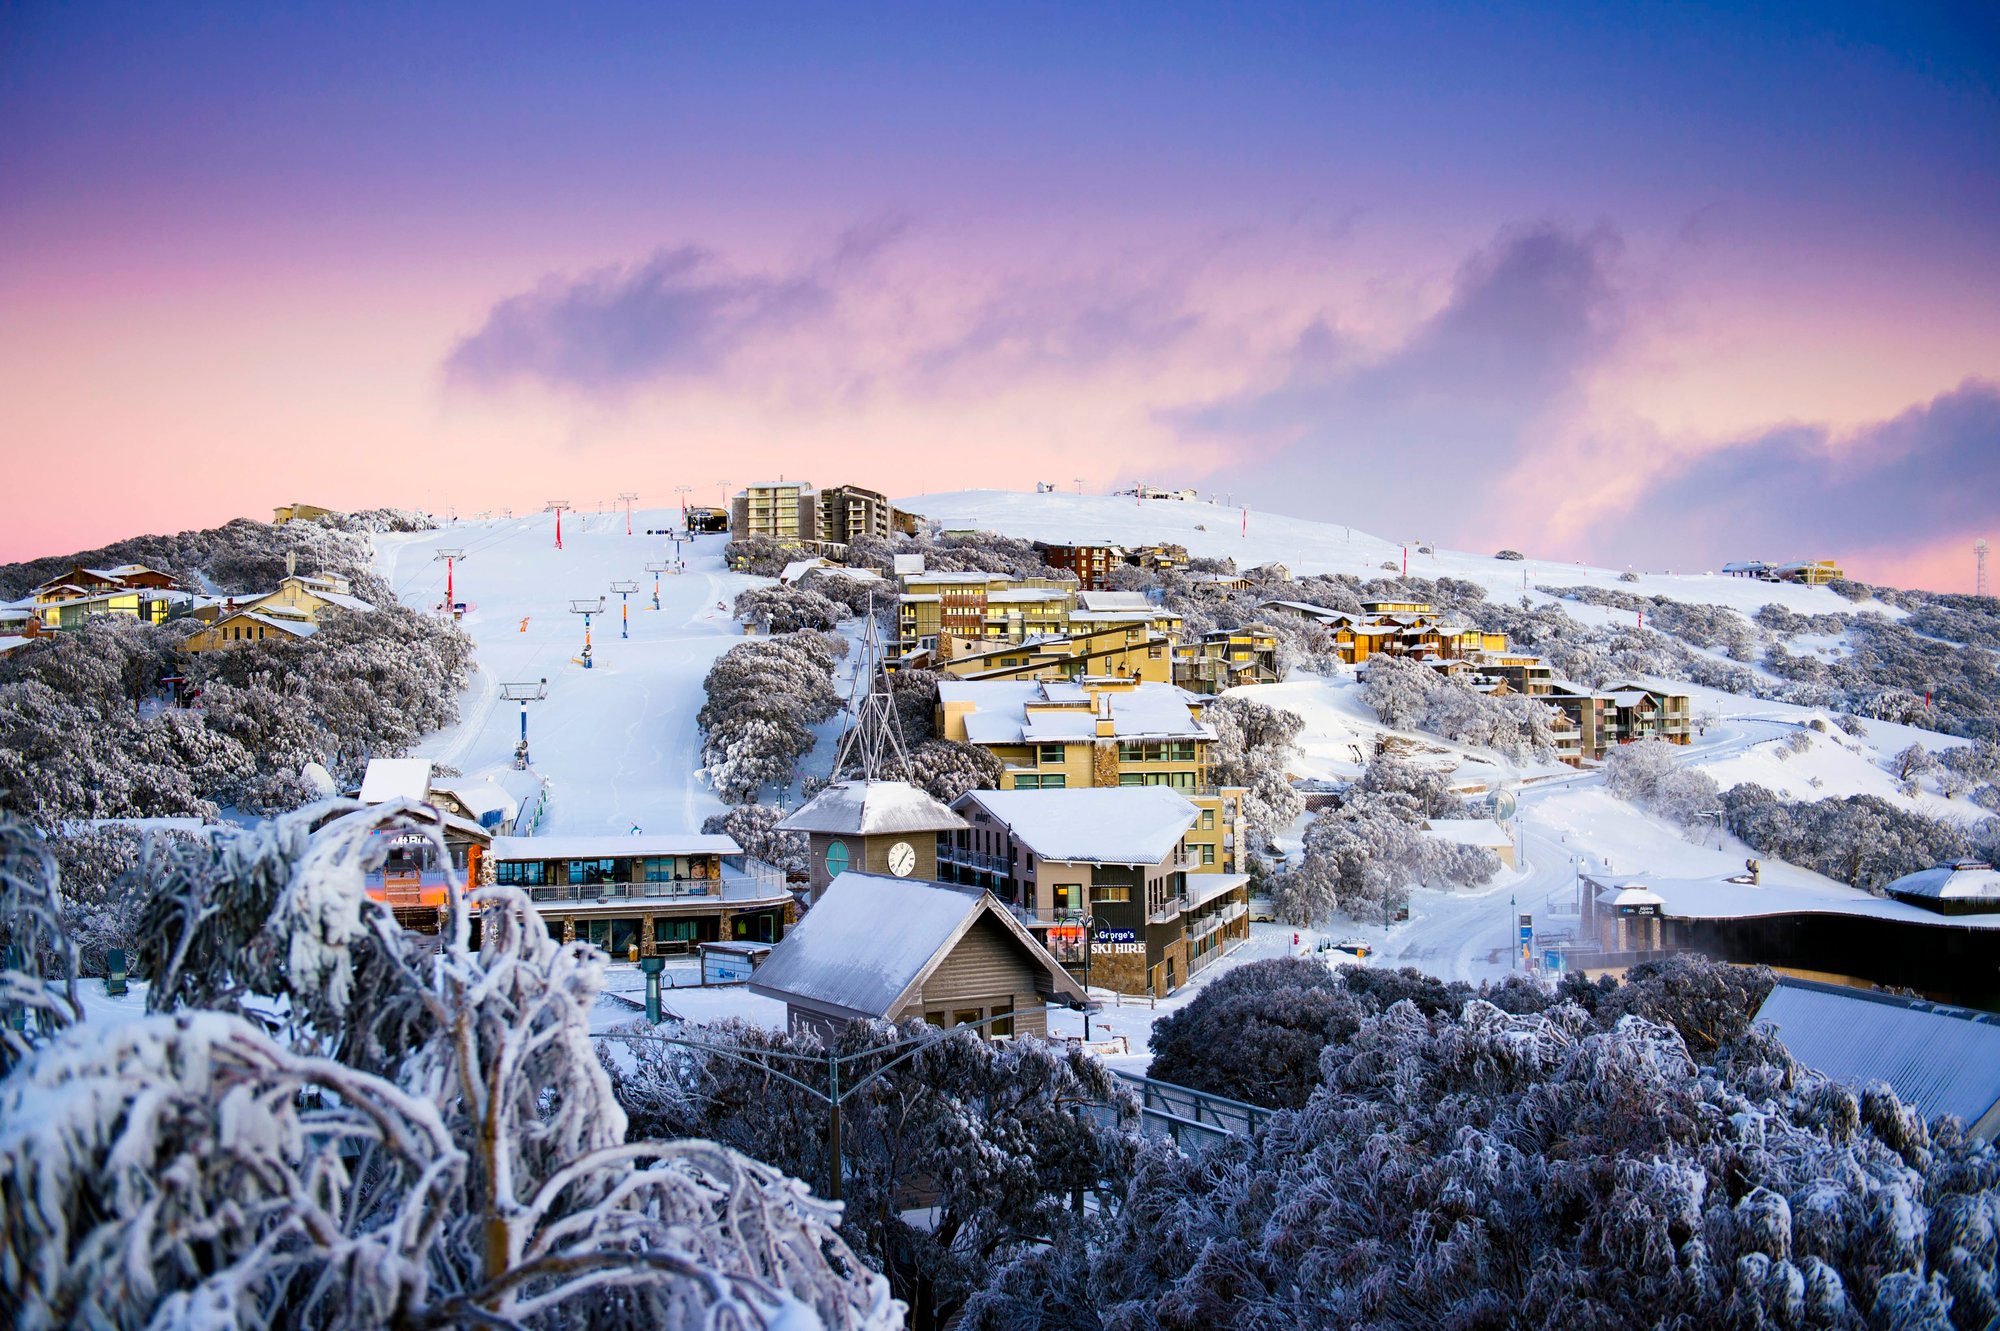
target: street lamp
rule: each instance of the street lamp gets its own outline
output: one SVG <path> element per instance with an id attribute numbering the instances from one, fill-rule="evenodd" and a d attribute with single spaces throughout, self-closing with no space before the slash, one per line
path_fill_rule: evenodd
<path id="1" fill-rule="evenodd" d="M 1095 922 L 1093 917 L 1082 909 L 1061 912 L 1058 916 L 1058 921 L 1076 929 L 1081 943 L 1085 1000 L 1083 1007 L 1084 1039 L 1087 1044 L 1090 1039 L 1090 1019 L 1091 1007 L 1090 986 L 1092 945 Z"/>

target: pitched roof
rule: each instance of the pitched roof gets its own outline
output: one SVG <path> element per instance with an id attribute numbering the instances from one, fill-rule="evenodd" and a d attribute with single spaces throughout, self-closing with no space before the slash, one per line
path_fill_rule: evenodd
<path id="1" fill-rule="evenodd" d="M 836 782 L 777 824 L 779 830 L 858 835 L 956 830 L 967 826 L 962 819 L 934 797 L 905 781 L 853 781 Z"/>
<path id="2" fill-rule="evenodd" d="M 1091 692 L 1072 682 L 1020 680 L 976 681 L 941 680 L 938 686 L 941 703 L 972 703 L 973 709 L 964 719 L 971 743 L 986 745 L 1073 741 L 1097 737 L 1096 715 L 1091 709 Z M 1128 688 L 1105 689 L 1096 696 L 1108 701 L 1115 739 L 1213 739 L 1214 731 L 1189 712 L 1191 694 L 1175 685 L 1147 682 Z M 1058 708 L 1044 704 L 1073 704 Z"/>
<path id="3" fill-rule="evenodd" d="M 974 790 L 961 797 L 954 807 L 975 803 L 1007 826 L 1014 837 L 1043 859 L 1118 864 L 1156 864 L 1165 861 L 1199 817 L 1198 808 L 1174 790 L 1159 785 L 1045 790 Z"/>
<path id="4" fill-rule="evenodd" d="M 1770 1022 L 1795 1058 L 1835 1079 L 1859 1086 L 1879 1078 L 1927 1117 L 1948 1113 L 1958 1116 L 1973 1134 L 1992 1138 L 2000 1127 L 2000 1015 L 1807 981 L 1780 979 L 1757 1013 L 1758 1022 Z"/>
<path id="5" fill-rule="evenodd" d="M 428 798 L 433 767 L 431 760 L 424 758 L 373 758 L 367 763 L 358 798 L 364 803 L 375 804 L 398 798 L 407 798 L 422 801 Z"/>
<path id="6" fill-rule="evenodd" d="M 1463 845 L 1493 848 L 1512 845 L 1511 835 L 1497 823 L 1489 819 L 1439 819 L 1426 820 L 1425 830 L 1437 839 Z"/>
<path id="7" fill-rule="evenodd" d="M 805 1000 L 809 1005 L 838 1010 L 858 1016 L 884 1018 L 901 1006 L 982 916 L 993 918 L 1050 978 L 1050 988 L 1081 1001 L 1082 991 L 991 895 L 979 888 L 847 872 L 836 877 L 820 899 L 774 948 L 748 984 L 753 992 L 782 1000 Z"/>

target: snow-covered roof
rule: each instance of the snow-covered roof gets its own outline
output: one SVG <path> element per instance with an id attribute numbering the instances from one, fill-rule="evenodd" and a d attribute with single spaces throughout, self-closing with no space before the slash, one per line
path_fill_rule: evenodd
<path id="1" fill-rule="evenodd" d="M 1507 831 L 1489 819 L 1430 819 L 1425 824 L 1426 830 L 1437 839 L 1456 844 L 1489 848 L 1511 847 L 1512 841 Z"/>
<path id="2" fill-rule="evenodd" d="M 1927 1117 L 1950 1113 L 1960 1118 L 1972 1134 L 1992 1138 L 2000 1127 L 2000 1015 L 1783 977 L 1778 981 L 1757 1014 L 1757 1022 L 1770 1022 L 1795 1058 L 1835 1079 L 1858 1086 L 1880 1079 Z"/>
<path id="3" fill-rule="evenodd" d="M 500 786 L 490 781 L 460 781 L 453 784 L 436 786 L 437 790 L 450 794 L 456 798 L 476 817 L 498 812 L 505 818 L 512 818 L 518 811 L 518 802 L 513 795 Z"/>
<path id="4" fill-rule="evenodd" d="M 1905 875 L 1889 883 L 1885 890 L 1890 896 L 1959 901 L 1987 902 L 2000 909 L 2000 872 L 1983 863 L 1965 862 L 1928 868 Z"/>
<path id="5" fill-rule="evenodd" d="M 741 855 L 742 847 L 728 835 L 677 832 L 657 834 L 526 836 L 493 837 L 489 853 L 497 861 L 612 858 L 702 854 Z"/>
<path id="6" fill-rule="evenodd" d="M 1875 896 L 1865 891 L 1829 881 L 1740 884 L 1717 878 L 1671 879 L 1648 876 L 1642 880 L 1605 877 L 1593 874 L 1590 881 L 1599 886 L 1644 886 L 1664 899 L 1662 915 L 1691 919 L 1740 918 L 1806 914 L 1834 914 L 1857 915 L 1931 927 L 2000 930 L 2000 913 L 1955 915 L 1945 919 L 1934 911 L 1907 901 Z"/>
<path id="7" fill-rule="evenodd" d="M 1040 790 L 973 790 L 953 805 L 961 810 L 974 803 L 1008 827 L 1014 838 L 1045 860 L 1151 865 L 1165 861 L 1200 816 L 1197 807 L 1177 792 L 1161 785 Z"/>
<path id="8" fill-rule="evenodd" d="M 1063 588 L 1046 588 L 1020 587 L 988 591 L 986 598 L 987 604 L 1032 604 L 1067 600 L 1072 594 Z"/>
<path id="9" fill-rule="evenodd" d="M 0 635 L 0 656 L 6 655 L 25 646 L 35 639 L 26 636 L 16 635 Z"/>
<path id="10" fill-rule="evenodd" d="M 804 918 L 786 933 L 748 982 L 752 992 L 783 1000 L 799 1000 L 861 1016 L 883 1018 L 896 1010 L 982 916 L 990 916 L 1011 934 L 1033 962 L 1049 973 L 1051 988 L 1081 1000 L 1081 990 L 984 889 L 850 872 L 838 875 Z"/>
<path id="11" fill-rule="evenodd" d="M 398 798 L 407 798 L 422 802 L 428 797 L 433 766 L 428 758 L 373 758 L 368 762 L 360 788 L 359 798 L 364 803 L 375 804 Z"/>
<path id="12" fill-rule="evenodd" d="M 1187 909 L 1192 910 L 1250 882 L 1249 875 L 1238 873 L 1215 873 L 1197 872 L 1186 875 Z"/>
<path id="13" fill-rule="evenodd" d="M 856 835 L 927 832 L 965 828 L 965 822 L 936 798 L 905 781 L 845 781 L 830 786 L 777 824 L 780 830 Z"/>
<path id="14" fill-rule="evenodd" d="M 1080 608 L 1086 611 L 1137 610 L 1147 610 L 1153 608 L 1145 594 L 1137 591 L 1098 591 L 1086 590 L 1077 593 L 1077 601 Z"/>
<path id="15" fill-rule="evenodd" d="M 1351 621 L 1357 617 L 1351 613 L 1312 603 L 1290 600 L 1268 600 L 1260 603 L 1262 608 L 1276 607 L 1289 610 L 1301 615 L 1317 619 L 1335 619 Z"/>
<path id="16" fill-rule="evenodd" d="M 964 718 L 969 742 L 985 745 L 1075 741 L 1098 737 L 1089 691 L 1069 681 L 942 681 L 938 685 L 941 703 L 970 703 L 974 709 Z M 1128 689 L 1109 689 L 1097 695 L 1108 703 L 1115 739 L 1213 739 L 1214 730 L 1191 716 L 1188 693 L 1175 685 L 1147 682 Z"/>
<path id="17" fill-rule="evenodd" d="M 805 574 L 813 569 L 830 566 L 830 561 L 819 558 L 790 561 L 780 573 L 778 580 L 781 585 L 789 586 L 799 581 Z"/>
<path id="18" fill-rule="evenodd" d="M 1594 899 L 1598 904 L 1614 907 L 1651 906 L 1665 906 L 1665 899 L 1656 893 L 1638 884 L 1603 888 Z"/>

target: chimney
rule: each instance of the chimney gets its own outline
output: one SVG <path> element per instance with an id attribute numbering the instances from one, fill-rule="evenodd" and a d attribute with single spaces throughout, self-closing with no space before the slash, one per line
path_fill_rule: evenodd
<path id="1" fill-rule="evenodd" d="M 1096 717 L 1095 735 L 1102 739 L 1115 737 L 1115 723 L 1112 713 L 1112 699 L 1108 692 L 1100 692 L 1093 695 Z"/>

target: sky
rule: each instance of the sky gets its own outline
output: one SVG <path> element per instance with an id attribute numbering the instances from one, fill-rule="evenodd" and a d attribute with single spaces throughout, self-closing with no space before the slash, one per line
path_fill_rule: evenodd
<path id="1" fill-rule="evenodd" d="M 1645 568 L 1712 568 L 1729 559 L 1835 558 L 1867 580 L 1971 591 L 1974 540 L 2000 531 L 2000 11 L 1991 6 L 1262 5 L 658 4 L 0 4 L 0 437 L 21 502 L 0 525 L 0 560 L 64 552 L 143 531 L 207 525 L 290 501 L 472 512 L 638 492 L 645 503 L 700 502 L 775 475 L 910 494 L 960 488 L 1171 486 L 1398 537 Z"/>

